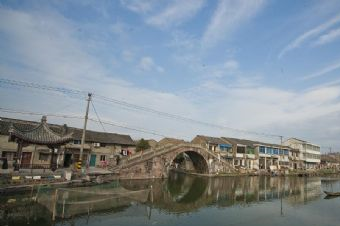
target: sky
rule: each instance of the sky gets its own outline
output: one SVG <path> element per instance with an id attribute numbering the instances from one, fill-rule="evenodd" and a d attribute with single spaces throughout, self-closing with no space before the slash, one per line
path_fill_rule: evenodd
<path id="1" fill-rule="evenodd" d="M 196 135 L 221 136 L 253 139 L 278 143 L 279 137 L 258 135 L 263 133 L 303 139 L 322 146 L 325 152 L 330 146 L 334 152 L 340 149 L 340 1 L 329 1 L 227 0 L 214 1 L 202 0 L 170 1 L 160 0 L 80 1 L 74 0 L 0 1 L 0 78 L 79 90 L 94 93 L 93 103 L 100 118 L 130 128 L 137 128 L 171 137 L 190 140 Z M 86 107 L 86 95 L 78 99 L 66 94 L 0 84 L 0 107 L 26 111 L 75 115 L 83 115 Z M 102 100 L 100 96 L 107 97 L 156 110 L 222 126 L 221 128 L 171 119 Z M 106 131 L 129 134 L 136 139 L 143 137 L 159 140 L 159 136 L 107 125 L 103 125 Z M 49 117 L 48 122 L 81 127 L 83 120 Z M 0 112 L 0 116 L 36 120 L 41 116 L 26 115 Z M 99 123 L 89 122 L 89 129 L 103 131 Z M 96 118 L 94 109 L 90 107 L 90 117 Z M 242 132 L 226 128 L 233 128 L 257 133 Z"/>

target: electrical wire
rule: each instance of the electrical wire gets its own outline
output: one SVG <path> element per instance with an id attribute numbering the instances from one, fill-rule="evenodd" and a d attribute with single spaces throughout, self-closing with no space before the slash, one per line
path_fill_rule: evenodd
<path id="1" fill-rule="evenodd" d="M 104 132 L 106 132 L 106 131 L 102 122 L 100 119 L 100 118 L 97 112 L 92 99 L 90 100 L 91 102 L 91 104 L 95 113 L 97 118 L 100 123 L 100 125 L 101 125 Z"/>
<path id="2" fill-rule="evenodd" d="M 0 106 L 0 112 L 10 113 L 26 115 L 42 116 L 53 117 L 62 118 L 73 119 L 77 119 L 84 120 L 85 117 L 81 116 L 71 115 L 58 114 L 48 113 L 35 112 L 29 111 L 10 109 L 6 108 L 1 108 Z M 167 137 L 167 136 L 158 132 L 148 130 L 141 128 L 135 128 L 123 125 L 118 124 L 114 122 L 108 121 L 100 121 L 104 124 L 112 126 L 129 130 L 139 132 L 145 133 L 146 134 L 155 135 L 162 138 Z M 94 122 L 99 123 L 99 119 L 88 118 L 88 120 Z"/>
<path id="3" fill-rule="evenodd" d="M 223 130 L 234 131 L 239 133 L 250 134 L 267 137 L 281 138 L 282 136 L 280 135 L 265 133 L 253 131 L 238 129 L 221 125 L 219 125 L 190 118 L 179 115 L 169 113 L 160 111 L 150 108 L 130 103 L 112 98 L 107 97 L 100 95 L 94 95 L 94 97 L 104 101 L 112 103 L 124 107 L 124 109 L 142 111 L 158 115 L 159 116 L 168 118 L 173 119 L 179 121 L 192 123 L 199 124 L 205 126 L 219 129 Z M 62 92 L 60 93 L 71 95 L 87 95 L 87 92 L 73 89 L 43 85 L 35 83 L 20 81 L 5 79 L 0 79 L 0 84 L 5 84 L 13 86 L 18 86 L 28 88 L 39 89 L 49 91 Z"/>

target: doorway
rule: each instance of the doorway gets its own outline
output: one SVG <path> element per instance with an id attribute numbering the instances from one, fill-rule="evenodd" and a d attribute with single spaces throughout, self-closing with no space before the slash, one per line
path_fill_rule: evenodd
<path id="1" fill-rule="evenodd" d="M 64 165 L 65 168 L 70 167 L 70 166 L 72 163 L 72 154 L 65 154 Z"/>
<path id="2" fill-rule="evenodd" d="M 96 163 L 96 155 L 95 154 L 91 154 L 90 161 L 90 167 L 95 167 Z"/>
<path id="3" fill-rule="evenodd" d="M 21 168 L 28 168 L 30 166 L 32 153 L 30 152 L 24 152 L 22 153 L 21 164 Z"/>

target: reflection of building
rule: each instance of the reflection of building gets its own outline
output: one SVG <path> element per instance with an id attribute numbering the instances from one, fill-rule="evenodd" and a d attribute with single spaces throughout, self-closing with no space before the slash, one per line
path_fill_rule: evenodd
<path id="1" fill-rule="evenodd" d="M 301 140 L 294 138 L 290 138 L 284 142 L 284 144 L 289 146 L 292 148 L 299 150 L 299 158 L 304 161 L 304 166 L 306 169 L 310 169 L 319 167 L 320 163 L 320 146 L 311 143 L 306 141 Z"/>
<path id="2" fill-rule="evenodd" d="M 274 211 L 279 211 L 280 199 L 284 204 L 283 209 L 292 206 L 301 205 L 320 200 L 321 192 L 321 178 L 281 177 L 219 177 L 213 178 L 188 176 L 190 175 L 174 173 L 166 180 L 159 179 L 151 180 L 122 180 L 108 184 L 79 188 L 60 188 L 56 194 L 54 190 L 45 190 L 37 191 L 26 193 L 24 199 L 20 194 L 16 196 L 17 204 L 11 204 L 11 208 L 6 208 L 7 213 L 0 207 L 0 225 L 22 225 L 28 223 L 21 217 L 28 216 L 32 219 L 41 218 L 51 218 L 53 212 L 57 219 L 64 218 L 70 221 L 78 221 L 73 225 L 78 225 L 84 217 L 101 216 L 105 215 L 114 221 L 116 217 L 140 217 L 137 221 L 145 217 L 152 218 L 161 214 L 184 215 L 206 208 L 216 207 L 221 208 L 239 207 L 252 208 L 248 210 L 241 209 L 240 213 L 251 213 L 258 218 L 261 207 L 260 205 L 270 208 L 275 207 Z M 1 196 L 0 206 L 4 206 L 9 198 Z M 238 220 L 240 215 L 229 210 Z M 19 202 L 26 200 L 27 204 Z M 48 222 L 42 225 L 52 225 Z M 35 200 L 30 196 L 36 196 Z M 55 201 L 50 197 L 56 197 Z M 38 201 L 32 204 L 32 200 Z M 153 210 L 158 214 L 152 214 Z M 8 224 L 9 220 L 14 223 Z M 20 205 L 20 209 L 15 208 Z"/>
<path id="3" fill-rule="evenodd" d="M 86 137 L 83 157 L 83 161 L 92 166 L 104 166 L 111 158 L 125 150 L 135 151 L 135 144 L 129 135 L 124 135 L 112 133 L 89 131 L 86 131 Z M 60 167 L 68 167 L 79 158 L 82 129 L 71 127 L 52 124 L 45 124 L 48 126 L 49 134 L 72 134 L 72 140 L 64 145 L 61 145 L 57 150 L 53 150 L 55 153 L 55 163 Z M 1 159 L 7 159 L 9 168 L 11 168 L 15 159 L 17 158 L 17 144 L 13 142 L 9 142 L 9 132 L 11 125 L 19 131 L 37 131 L 37 129 L 40 124 L 37 122 L 14 119 L 6 118 L 0 118 L 0 153 Z M 52 156 L 52 149 L 46 145 L 36 144 L 22 147 L 22 155 L 20 156 L 24 167 L 26 166 L 38 168 L 44 167 L 49 168 Z"/>

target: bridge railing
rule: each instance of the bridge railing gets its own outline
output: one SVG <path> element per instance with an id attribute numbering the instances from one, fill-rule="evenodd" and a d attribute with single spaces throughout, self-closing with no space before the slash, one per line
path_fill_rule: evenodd
<path id="1" fill-rule="evenodd" d="M 188 148 L 196 148 L 206 152 L 214 157 L 214 158 L 219 159 L 219 161 L 228 165 L 229 166 L 230 165 L 227 161 L 220 157 L 215 153 L 209 150 L 204 146 L 198 144 L 194 144 L 187 142 L 188 143 L 183 143 L 172 145 L 174 144 L 169 144 L 155 148 L 144 151 L 130 157 L 125 158 L 119 165 L 112 167 L 111 166 L 111 170 L 122 168 L 125 168 L 142 161 L 145 161 L 154 157 L 157 156 L 163 155 L 175 149 L 187 147 Z"/>

